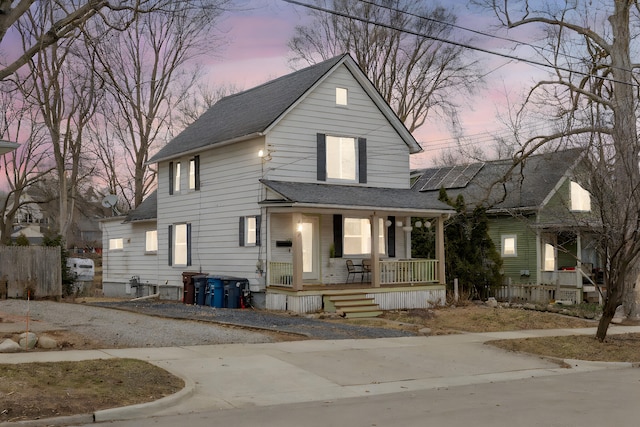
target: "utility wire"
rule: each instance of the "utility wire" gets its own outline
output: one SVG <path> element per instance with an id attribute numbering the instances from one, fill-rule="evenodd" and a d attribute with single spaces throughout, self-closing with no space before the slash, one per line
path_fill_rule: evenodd
<path id="1" fill-rule="evenodd" d="M 435 36 L 429 35 L 383 23 L 370 20 L 346 13 L 294 0 L 282 0 L 288 3 L 354 20 L 405 33 L 464 48 L 525 63 L 538 66 L 594 78 L 616 83 L 638 87 L 639 85 L 622 81 L 608 77 L 600 76 L 585 72 L 573 70 L 566 67 L 546 63 L 530 59 L 522 58 L 509 54 L 502 53 L 460 42 L 450 40 Z"/>

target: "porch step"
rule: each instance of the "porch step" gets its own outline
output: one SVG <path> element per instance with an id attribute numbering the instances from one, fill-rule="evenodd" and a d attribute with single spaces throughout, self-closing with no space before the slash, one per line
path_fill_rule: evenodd
<path id="1" fill-rule="evenodd" d="M 356 293 L 352 294 L 346 294 L 332 295 L 328 296 L 328 303 L 325 308 L 340 313 L 341 313 L 347 318 L 354 318 L 375 317 L 379 316 L 383 313 L 378 304 L 375 303 L 373 298 L 367 297 L 365 293 Z"/>

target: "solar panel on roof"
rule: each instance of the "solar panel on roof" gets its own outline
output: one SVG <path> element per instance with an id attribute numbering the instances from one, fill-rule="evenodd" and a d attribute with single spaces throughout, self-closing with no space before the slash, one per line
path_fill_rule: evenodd
<path id="1" fill-rule="evenodd" d="M 426 181 L 420 191 L 429 191 L 438 190 L 441 188 L 449 189 L 462 188 L 466 186 L 484 166 L 484 163 L 474 163 L 476 164 L 463 165 L 429 170 L 425 173 Z"/>

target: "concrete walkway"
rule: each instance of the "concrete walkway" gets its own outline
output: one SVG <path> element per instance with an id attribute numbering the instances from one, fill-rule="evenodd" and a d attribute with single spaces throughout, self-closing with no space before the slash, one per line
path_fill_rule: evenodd
<path id="1" fill-rule="evenodd" d="M 363 340 L 303 341 L 262 344 L 243 344 L 157 348 L 19 353 L 0 355 L 0 363 L 19 363 L 110 358 L 133 358 L 148 361 L 184 379 L 187 387 L 175 395 L 151 403 L 99 411 L 92 416 L 95 421 L 102 421 L 154 416 L 174 415 L 211 410 L 317 401 L 330 401 L 347 398 L 466 385 L 625 367 L 631 364 L 570 361 L 569 369 L 547 359 L 504 351 L 484 344 L 487 340 L 549 336 L 595 334 L 595 328 L 544 330 L 420 337 L 390 338 Z M 640 332 L 640 326 L 612 326 L 608 329 L 610 334 Z"/>

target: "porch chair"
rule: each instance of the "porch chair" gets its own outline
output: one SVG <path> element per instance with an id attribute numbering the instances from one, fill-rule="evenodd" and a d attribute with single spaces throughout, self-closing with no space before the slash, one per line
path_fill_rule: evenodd
<path id="1" fill-rule="evenodd" d="M 361 281 L 362 283 L 364 272 L 363 267 L 354 265 L 353 261 L 349 259 L 346 262 L 346 263 L 348 274 L 347 278 L 346 283 L 350 283 L 349 280 L 352 275 L 354 276 L 353 282 L 355 282 L 355 276 L 359 274 L 361 275 Z"/>

